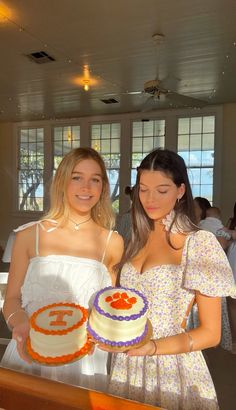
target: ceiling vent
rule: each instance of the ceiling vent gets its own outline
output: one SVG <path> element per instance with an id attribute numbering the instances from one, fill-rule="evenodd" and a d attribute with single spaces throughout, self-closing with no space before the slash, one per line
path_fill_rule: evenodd
<path id="1" fill-rule="evenodd" d="M 44 64 L 50 62 L 55 61 L 55 59 L 44 51 L 40 51 L 38 52 L 34 52 L 27 55 L 28 58 L 38 64 Z"/>
<path id="2" fill-rule="evenodd" d="M 119 101 L 117 101 L 117 100 L 113 98 L 108 98 L 110 99 L 103 99 L 99 100 L 101 101 L 105 104 L 112 104 L 119 103 Z"/>

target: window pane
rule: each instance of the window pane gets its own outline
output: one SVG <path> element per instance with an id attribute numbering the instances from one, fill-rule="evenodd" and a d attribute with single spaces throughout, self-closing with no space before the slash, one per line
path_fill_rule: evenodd
<path id="1" fill-rule="evenodd" d="M 154 125 L 153 121 L 148 121 L 150 122 L 144 122 L 144 125 L 143 132 L 145 136 L 153 136 L 154 132 L 153 125 L 154 127 Z"/>
<path id="2" fill-rule="evenodd" d="M 203 151 L 202 154 L 202 165 L 205 166 L 212 166 L 213 168 L 214 162 L 214 151 Z"/>
<path id="3" fill-rule="evenodd" d="M 163 120 L 155 120 L 154 123 L 154 135 L 163 136 L 165 135 L 165 121 Z"/>
<path id="4" fill-rule="evenodd" d="M 189 134 L 190 130 L 190 119 L 188 118 L 182 118 L 178 120 L 178 134 Z"/>
<path id="5" fill-rule="evenodd" d="M 115 138 L 119 140 L 120 136 L 120 124 L 118 123 L 113 123 L 115 124 L 111 124 L 111 138 Z"/>
<path id="6" fill-rule="evenodd" d="M 189 160 L 189 165 L 192 166 L 200 166 L 201 164 L 201 158 L 202 154 L 201 151 L 190 151 Z"/>
<path id="7" fill-rule="evenodd" d="M 112 153 L 116 153 L 119 152 L 120 142 L 120 140 L 118 139 L 114 139 L 112 140 L 111 141 L 111 151 Z"/>
<path id="8" fill-rule="evenodd" d="M 54 127 L 54 141 L 58 140 L 62 140 L 62 136 L 63 128 L 61 127 Z"/>
<path id="9" fill-rule="evenodd" d="M 185 163 L 188 168 L 189 165 L 189 151 L 184 151 L 186 152 L 180 151 L 177 153 L 183 158 Z"/>
<path id="10" fill-rule="evenodd" d="M 201 133 L 202 131 L 202 117 L 193 117 L 192 119 L 191 117 L 190 126 L 190 133 L 192 134 L 197 133 Z"/>
<path id="11" fill-rule="evenodd" d="M 101 151 L 104 153 L 110 153 L 110 140 L 102 140 L 101 143 Z"/>
<path id="12" fill-rule="evenodd" d="M 205 134 L 203 135 L 202 144 L 202 149 L 205 150 L 214 150 L 214 134 Z"/>
<path id="13" fill-rule="evenodd" d="M 200 197 L 201 196 L 206 198 L 211 202 L 212 202 L 213 192 L 212 185 L 201 185 Z"/>
<path id="14" fill-rule="evenodd" d="M 119 207 L 119 183 L 120 161 L 120 134 L 121 130 L 120 123 L 111 123 L 107 124 L 91 124 L 91 145 L 94 149 L 100 153 L 103 158 L 106 167 L 110 185 L 111 194 L 111 198 L 114 210 L 118 213 Z"/>
<path id="15" fill-rule="evenodd" d="M 143 123 L 139 121 L 140 122 L 133 122 L 133 134 L 132 132 L 133 138 L 136 137 L 141 137 L 143 134 Z"/>
<path id="16" fill-rule="evenodd" d="M 151 138 L 145 138 L 143 142 L 143 153 L 148 153 L 154 148 L 153 144 L 154 146 L 153 141 L 153 137 L 149 137 Z"/>
<path id="17" fill-rule="evenodd" d="M 206 196 L 212 204 L 213 186 L 214 153 L 214 141 L 215 137 L 214 132 L 215 116 L 202 116 L 204 117 L 181 118 L 178 122 L 178 151 L 185 161 L 187 167 L 192 167 L 188 170 L 190 182 L 194 196 Z M 202 195 L 204 191 L 207 195 Z M 190 122 L 190 128 L 187 126 Z"/>
<path id="18" fill-rule="evenodd" d="M 191 135 L 190 138 L 190 151 L 193 150 L 201 150 L 201 133 L 200 135 L 198 134 L 194 134 L 196 135 Z"/>
<path id="19" fill-rule="evenodd" d="M 54 127 L 53 130 L 53 147 L 54 167 L 54 171 L 56 170 L 62 158 L 69 152 L 74 148 L 76 148 L 80 146 L 80 126 L 78 125 L 73 126 L 69 125 L 65 126 L 59 127 Z"/>
<path id="20" fill-rule="evenodd" d="M 35 129 L 29 129 L 28 132 L 28 136 L 29 142 L 36 142 L 36 138 L 37 138 L 36 134 L 37 130 Z"/>
<path id="21" fill-rule="evenodd" d="M 155 148 L 160 148 L 158 147 L 164 148 L 165 142 L 165 120 L 150 120 L 146 122 L 138 121 L 134 121 L 132 131 L 133 129 L 132 138 L 132 169 L 136 168 L 147 154 Z M 134 173 L 131 169 L 131 181 L 134 177 Z"/>
<path id="22" fill-rule="evenodd" d="M 179 135 L 178 140 L 178 150 L 180 151 L 184 151 L 189 150 L 189 136 L 187 135 Z"/>
<path id="23" fill-rule="evenodd" d="M 199 185 L 201 180 L 200 179 L 200 174 L 201 176 L 200 170 L 202 169 L 198 168 L 189 168 L 188 171 L 188 175 L 190 180 L 190 184 L 193 185 Z"/>
<path id="24" fill-rule="evenodd" d="M 30 169 L 30 171 L 20 171 L 18 176 L 19 180 L 19 191 L 18 189 L 19 197 L 19 211 L 42 211 L 43 209 L 42 205 L 42 201 L 44 193 L 43 178 L 43 171 Z"/>
<path id="25" fill-rule="evenodd" d="M 44 159 L 43 128 L 36 128 L 34 129 L 21 129 L 19 137 L 19 155 L 18 188 L 18 209 L 21 211 L 43 211 L 43 204 L 44 188 L 43 181 Z"/>
<path id="26" fill-rule="evenodd" d="M 133 150 L 132 148 L 133 153 L 140 152 L 142 152 L 143 148 L 142 143 L 143 145 L 143 141 L 141 137 L 139 138 L 134 138 L 133 141 Z"/>
<path id="27" fill-rule="evenodd" d="M 215 117 L 213 116 L 205 116 L 207 117 L 203 117 L 203 133 L 215 133 Z"/>

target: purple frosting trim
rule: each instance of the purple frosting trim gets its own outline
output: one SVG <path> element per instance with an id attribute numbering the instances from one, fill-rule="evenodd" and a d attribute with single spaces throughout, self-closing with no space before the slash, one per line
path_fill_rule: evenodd
<path id="1" fill-rule="evenodd" d="M 106 344 L 113 347 L 124 347 L 122 346 L 128 347 L 139 343 L 143 340 L 146 335 L 148 331 L 148 323 L 146 323 L 144 331 L 142 335 L 136 338 L 129 341 L 124 342 L 120 341 L 117 342 L 102 338 L 90 327 L 89 322 L 87 325 L 87 329 L 91 336 L 99 342 Z"/>
<path id="2" fill-rule="evenodd" d="M 146 297 L 140 292 L 134 289 L 121 287 L 121 288 L 117 287 L 117 288 L 110 286 L 100 290 L 96 295 L 95 299 L 93 304 L 98 312 L 103 316 L 105 316 L 114 320 L 122 321 L 126 321 L 135 320 L 139 318 L 145 314 L 148 308 L 148 303 Z M 100 295 L 102 295 L 105 291 L 110 290 L 115 290 L 120 291 L 122 290 L 127 291 L 131 291 L 135 293 L 143 299 L 144 305 L 143 309 L 137 314 L 135 314 L 128 316 L 123 316 L 111 315 L 110 313 L 106 312 L 100 307 L 98 303 Z"/>

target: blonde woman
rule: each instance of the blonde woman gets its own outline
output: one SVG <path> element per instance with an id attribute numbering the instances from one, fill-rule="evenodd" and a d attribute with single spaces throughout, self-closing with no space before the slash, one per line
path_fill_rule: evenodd
<path id="1" fill-rule="evenodd" d="M 68 383 L 101 390 L 106 387 L 101 384 L 105 381 L 107 354 L 96 349 L 94 353 L 76 362 L 62 366 L 48 367 L 31 362 L 25 351 L 25 341 L 29 332 L 29 316 L 36 310 L 42 306 L 51 303 L 65 301 L 78 303 L 88 308 L 95 293 L 100 289 L 115 282 L 116 276 L 113 267 L 120 260 L 123 249 L 123 240 L 118 234 L 112 231 L 114 220 L 109 195 L 109 184 L 104 163 L 99 154 L 91 148 L 79 148 L 73 150 L 64 157 L 57 170 L 51 188 L 51 207 L 48 213 L 42 220 L 24 225 L 18 228 L 11 261 L 8 283 L 3 311 L 7 324 L 12 330 L 12 340 L 6 350 L 1 365 L 9 368 L 50 378 Z"/>

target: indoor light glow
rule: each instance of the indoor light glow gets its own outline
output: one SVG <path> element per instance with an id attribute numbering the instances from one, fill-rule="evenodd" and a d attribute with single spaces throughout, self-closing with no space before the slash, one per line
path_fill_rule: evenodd
<path id="1" fill-rule="evenodd" d="M 12 13 L 10 9 L 9 8 L 5 6 L 3 2 L 0 2 L 0 23 L 5 23 L 9 21 L 12 17 Z"/>
<path id="2" fill-rule="evenodd" d="M 90 82 L 88 79 L 83 81 L 84 83 L 84 90 L 87 91 L 89 90 L 89 86 Z"/>

